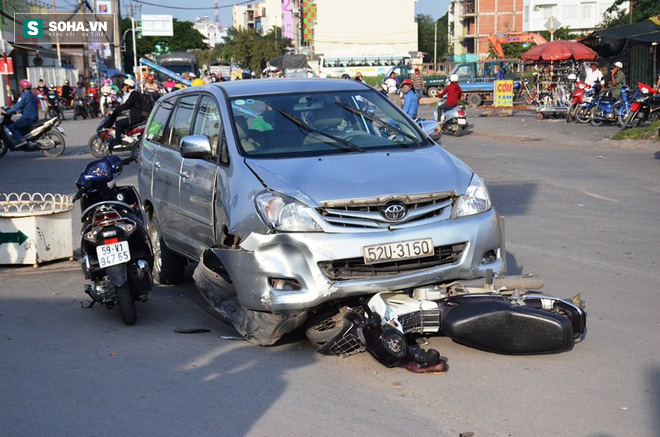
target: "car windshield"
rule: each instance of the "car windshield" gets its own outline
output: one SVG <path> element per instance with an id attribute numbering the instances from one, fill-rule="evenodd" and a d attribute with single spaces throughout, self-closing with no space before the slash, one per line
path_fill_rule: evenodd
<path id="1" fill-rule="evenodd" d="M 429 144 L 409 120 L 398 111 L 383 94 L 371 90 L 360 92 L 343 91 L 316 93 L 299 93 L 251 96 L 244 96 L 230 100 L 235 131 L 238 136 L 242 153 L 249 157 L 278 158 L 346 153 L 361 153 L 378 150 L 407 147 L 418 147 Z"/>

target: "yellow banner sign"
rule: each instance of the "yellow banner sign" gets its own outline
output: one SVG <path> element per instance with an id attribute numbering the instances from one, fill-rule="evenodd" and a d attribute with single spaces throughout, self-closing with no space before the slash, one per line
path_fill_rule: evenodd
<path id="1" fill-rule="evenodd" d="M 496 81 L 494 85 L 494 107 L 513 107 L 513 80 L 503 80 L 501 81 Z"/>

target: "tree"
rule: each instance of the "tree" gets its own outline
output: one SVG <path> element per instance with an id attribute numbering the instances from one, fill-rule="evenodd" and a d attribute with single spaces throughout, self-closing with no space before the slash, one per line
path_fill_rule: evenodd
<path id="1" fill-rule="evenodd" d="M 286 48 L 290 46 L 290 40 L 277 37 L 282 34 L 275 29 L 263 36 L 253 29 L 239 29 L 231 28 L 225 40 L 224 49 L 231 59 L 242 67 L 261 72 L 266 66 L 267 62 L 285 53 Z"/>
<path id="2" fill-rule="evenodd" d="M 209 49 L 203 39 L 203 35 L 193 27 L 194 23 L 187 21 L 180 21 L 174 18 L 173 23 L 173 36 L 138 36 L 136 40 L 136 49 L 138 61 L 141 57 L 150 56 L 154 57 L 160 54 L 181 51 L 185 51 L 197 49 Z M 132 32 L 128 31 L 122 45 L 126 48 L 125 49 L 123 60 L 125 71 L 133 71 L 133 37 Z M 131 18 L 124 18 L 122 21 L 122 36 L 126 30 L 131 30 Z"/>
<path id="3" fill-rule="evenodd" d="M 558 27 L 555 31 L 553 36 L 554 40 L 574 40 L 580 37 L 581 35 L 575 33 L 571 33 L 569 27 Z M 538 33 L 548 41 L 550 41 L 550 31 L 545 30 Z"/>
<path id="4" fill-rule="evenodd" d="M 436 36 L 435 31 L 435 27 L 437 23 L 437 61 L 441 61 L 446 57 L 448 48 L 448 15 L 446 14 L 441 18 L 434 21 L 431 16 L 424 14 L 417 14 L 416 19 L 418 27 L 418 50 L 428 54 L 431 59 L 433 58 L 435 51 Z"/>
<path id="5" fill-rule="evenodd" d="M 617 26 L 642 21 L 654 16 L 660 15 L 660 2 L 657 0 L 629 0 L 632 8 L 632 20 L 630 15 L 629 10 L 621 9 L 621 4 L 628 2 L 628 0 L 615 0 L 614 2 L 606 11 L 603 21 L 599 26 L 604 28 Z"/>

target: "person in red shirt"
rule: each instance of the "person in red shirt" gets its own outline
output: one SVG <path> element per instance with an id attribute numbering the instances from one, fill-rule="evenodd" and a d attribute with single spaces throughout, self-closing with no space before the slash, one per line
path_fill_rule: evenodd
<path id="1" fill-rule="evenodd" d="M 444 116 L 445 111 L 452 108 L 457 105 L 458 105 L 459 101 L 462 96 L 462 90 L 458 84 L 458 77 L 455 73 L 450 76 L 450 84 L 438 95 L 439 99 L 446 95 L 446 101 L 442 104 L 437 107 L 437 114 Z"/>

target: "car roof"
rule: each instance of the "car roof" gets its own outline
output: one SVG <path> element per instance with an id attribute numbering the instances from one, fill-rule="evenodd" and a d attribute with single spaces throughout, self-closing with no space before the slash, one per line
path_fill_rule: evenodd
<path id="1" fill-rule="evenodd" d="M 223 89 L 230 98 L 249 95 L 277 94 L 295 92 L 350 91 L 364 91 L 371 88 L 368 86 L 355 80 L 337 79 L 307 78 L 275 78 L 271 79 L 255 79 L 237 80 L 229 82 L 222 82 L 206 85 L 205 87 L 218 87 Z M 192 89 L 199 89 L 204 87 L 194 87 Z"/>

